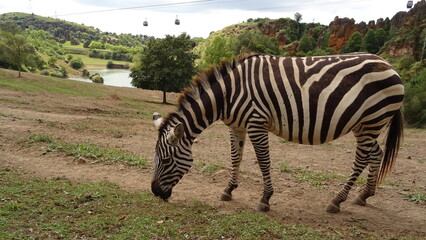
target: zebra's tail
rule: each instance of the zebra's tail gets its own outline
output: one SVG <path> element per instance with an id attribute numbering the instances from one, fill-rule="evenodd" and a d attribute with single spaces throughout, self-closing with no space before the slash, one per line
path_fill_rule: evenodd
<path id="1" fill-rule="evenodd" d="M 396 160 L 400 146 L 401 141 L 403 137 L 403 118 L 402 113 L 400 108 L 395 114 L 392 119 L 389 126 L 384 155 L 378 175 L 378 183 L 382 182 L 386 176 L 391 170 Z"/>

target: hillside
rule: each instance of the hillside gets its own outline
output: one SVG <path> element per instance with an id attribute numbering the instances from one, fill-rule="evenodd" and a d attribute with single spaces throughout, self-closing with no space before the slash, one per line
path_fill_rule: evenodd
<path id="1" fill-rule="evenodd" d="M 121 45 L 131 47 L 142 46 L 149 37 L 145 35 L 117 34 L 115 33 L 103 32 L 98 29 L 93 27 L 54 18 L 40 16 L 32 14 L 20 13 L 11 13 L 0 14 L 0 22 L 12 21 L 24 29 L 42 30 L 48 32 L 57 42 L 64 43 L 67 41 L 71 41 L 75 45 L 89 41 L 102 41 L 114 45 Z"/>
<path id="2" fill-rule="evenodd" d="M 411 10 L 397 13 L 392 19 L 386 18 L 382 18 L 365 22 L 356 23 L 354 19 L 337 17 L 327 26 L 316 23 L 302 23 L 289 18 L 273 19 L 249 19 L 244 23 L 229 26 L 219 31 L 212 33 L 206 41 L 200 44 L 198 52 L 202 55 L 204 50 L 212 43 L 214 38 L 219 36 L 225 38 L 235 38 L 239 35 L 248 31 L 253 32 L 257 31 L 275 40 L 287 55 L 294 56 L 298 54 L 298 49 L 302 41 L 304 36 L 311 38 L 314 42 L 310 50 L 319 49 L 323 50 L 321 53 L 333 54 L 341 52 L 352 36 L 355 32 L 359 32 L 363 39 L 370 29 L 375 33 L 379 30 L 385 33 L 385 39 L 379 45 L 376 53 L 380 53 L 392 58 L 398 58 L 409 55 L 414 56 L 416 60 L 420 60 L 423 49 L 423 43 L 426 36 L 426 1 L 422 0 L 415 5 Z"/>

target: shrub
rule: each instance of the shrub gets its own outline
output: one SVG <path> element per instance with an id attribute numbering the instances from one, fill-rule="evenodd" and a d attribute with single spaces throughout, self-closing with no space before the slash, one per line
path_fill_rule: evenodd
<path id="1" fill-rule="evenodd" d="M 51 76 L 60 78 L 64 78 L 63 72 L 62 74 L 60 71 L 56 71 L 58 72 L 53 72 L 50 74 Z"/>
<path id="2" fill-rule="evenodd" d="M 68 76 L 68 72 L 66 68 L 64 66 L 60 66 L 59 72 L 61 73 L 64 78 Z"/>
<path id="3" fill-rule="evenodd" d="M 306 53 L 315 49 L 316 44 L 315 40 L 312 36 L 308 35 L 305 35 L 301 38 L 299 46 L 297 50 L 300 52 Z"/>
<path id="4" fill-rule="evenodd" d="M 53 56 L 49 58 L 48 63 L 50 66 L 55 66 L 57 62 L 57 58 Z"/>
<path id="5" fill-rule="evenodd" d="M 83 69 L 82 74 L 83 77 L 85 78 L 89 78 L 90 74 L 90 73 L 87 69 Z"/>
<path id="6" fill-rule="evenodd" d="M 50 74 L 51 73 L 47 70 L 43 70 L 39 73 L 42 75 L 49 76 Z"/>
<path id="7" fill-rule="evenodd" d="M 90 76 L 90 80 L 91 79 L 93 83 L 103 83 L 104 81 L 103 77 L 98 73 L 93 74 L 95 75 Z"/>
<path id="8" fill-rule="evenodd" d="M 73 59 L 73 55 L 69 54 L 68 54 L 66 59 L 69 61 Z"/>
<path id="9" fill-rule="evenodd" d="M 110 60 L 110 62 L 109 60 L 106 66 L 108 69 L 113 68 L 114 64 L 113 61 Z"/>
<path id="10" fill-rule="evenodd" d="M 426 106 L 426 69 L 423 69 L 410 80 L 409 84 L 406 84 L 406 91 L 404 103 L 404 112 L 405 118 L 408 124 L 413 127 L 426 127 L 426 108 L 423 106 Z"/>
<path id="11" fill-rule="evenodd" d="M 70 64 L 71 67 L 77 70 L 82 68 L 83 66 L 84 68 L 84 64 L 81 58 L 74 58 L 72 59 L 71 59 L 69 64 Z"/>
<path id="12" fill-rule="evenodd" d="M 362 43 L 362 36 L 358 31 L 353 34 L 352 34 L 347 43 L 341 51 L 341 53 L 345 53 L 358 52 L 360 51 Z"/>

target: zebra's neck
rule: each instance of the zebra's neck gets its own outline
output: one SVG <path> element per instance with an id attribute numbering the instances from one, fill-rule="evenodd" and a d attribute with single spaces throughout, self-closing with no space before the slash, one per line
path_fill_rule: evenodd
<path id="1" fill-rule="evenodd" d="M 184 137 L 192 144 L 194 139 L 205 129 L 216 121 L 223 118 L 224 112 L 226 109 L 226 89 L 224 81 L 224 76 L 228 76 L 227 72 L 232 71 L 231 67 L 232 64 L 224 64 L 216 68 L 213 68 L 201 75 L 195 80 L 190 88 L 184 90 L 179 100 L 179 107 L 177 111 L 169 116 L 171 121 L 178 121 L 183 123 L 185 127 L 185 132 Z"/>

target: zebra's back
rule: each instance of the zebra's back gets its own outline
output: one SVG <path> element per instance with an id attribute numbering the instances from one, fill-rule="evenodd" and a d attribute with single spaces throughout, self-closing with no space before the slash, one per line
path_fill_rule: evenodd
<path id="1" fill-rule="evenodd" d="M 275 134 L 287 140 L 304 144 L 319 144 L 333 140 L 347 133 L 360 124 L 373 125 L 383 121 L 389 120 L 400 107 L 403 98 L 404 90 L 400 77 L 387 62 L 377 56 L 369 54 L 354 54 L 350 55 L 342 55 L 299 58 L 278 57 L 266 55 L 248 57 L 233 73 L 240 76 L 241 91 L 246 91 L 247 101 L 250 108 L 245 116 L 247 120 L 242 122 L 250 122 L 250 118 L 256 121 L 261 118 L 266 119 L 267 128 Z"/>

